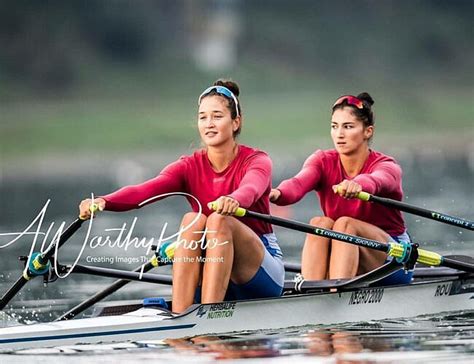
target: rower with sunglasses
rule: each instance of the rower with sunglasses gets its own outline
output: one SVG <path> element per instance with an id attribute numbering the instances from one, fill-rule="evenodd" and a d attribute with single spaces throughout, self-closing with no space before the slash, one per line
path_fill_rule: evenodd
<path id="1" fill-rule="evenodd" d="M 304 197 L 306 193 L 313 190 L 317 192 L 324 216 L 318 216 L 311 219 L 310 223 L 316 226 L 383 242 L 396 241 L 410 241 L 401 212 L 378 204 L 369 204 L 355 198 L 360 191 L 401 201 L 403 196 L 402 185 L 402 171 L 398 163 L 391 157 L 370 149 L 370 142 L 374 133 L 373 98 L 367 93 L 362 93 L 357 96 L 347 95 L 339 97 L 332 106 L 331 135 L 335 149 L 327 150 L 318 150 L 308 157 L 301 170 L 296 176 L 282 182 L 276 189 L 272 189 L 270 196 L 271 201 L 279 205 L 287 205 L 296 203 Z M 323 237 L 307 234 L 302 254 L 302 274 L 305 279 L 312 280 L 351 278 L 377 268 L 384 263 L 387 257 L 385 253 Z M 412 273 L 401 270 L 386 278 L 384 284 L 407 283 L 411 280 Z"/>
<path id="2" fill-rule="evenodd" d="M 180 226 L 191 226 L 180 235 L 181 244 L 175 249 L 173 265 L 172 310 L 178 313 L 182 312 L 193 303 L 195 297 L 203 303 L 221 302 L 225 299 L 234 300 L 277 296 L 281 296 L 284 280 L 284 270 L 282 254 L 270 224 L 252 219 L 238 219 L 232 216 L 239 206 L 268 215 L 272 164 L 268 155 L 262 151 L 237 143 L 237 137 L 241 131 L 242 119 L 238 85 L 232 81 L 218 80 L 198 98 L 198 129 L 204 148 L 196 151 L 192 155 L 184 156 L 165 167 L 157 177 L 138 185 L 125 187 L 115 192 L 95 200 L 102 210 L 125 211 L 143 206 L 144 202 L 156 196 L 173 192 L 183 192 L 195 197 L 202 208 L 202 214 L 198 214 L 199 206 L 193 198 L 187 197 L 193 211 L 184 215 Z M 90 217 L 89 207 L 93 201 L 86 199 L 80 204 L 80 215 L 84 218 Z M 216 213 L 209 209 L 208 204 L 216 200 Z M 188 244 L 193 241 L 200 242 L 206 240 L 209 244 L 207 248 L 202 244 Z"/>

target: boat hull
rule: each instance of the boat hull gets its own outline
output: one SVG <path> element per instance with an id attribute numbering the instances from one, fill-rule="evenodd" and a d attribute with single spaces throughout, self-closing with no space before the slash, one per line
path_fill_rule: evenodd
<path id="1" fill-rule="evenodd" d="M 463 278 L 445 278 L 413 283 L 409 285 L 352 289 L 344 292 L 326 293 L 310 293 L 286 296 L 275 298 L 227 302 L 215 304 L 194 305 L 182 315 L 171 317 L 163 314 L 159 310 L 144 308 L 124 315 L 99 317 L 11 327 L 0 329 L 0 351 L 9 351 L 27 348 L 59 346 L 82 343 L 88 343 L 155 340 L 160 339 L 184 337 L 207 334 L 216 334 L 247 330 L 276 329 L 297 326 L 376 320 L 392 318 L 408 317 L 452 311 L 474 310 L 474 277 Z"/>

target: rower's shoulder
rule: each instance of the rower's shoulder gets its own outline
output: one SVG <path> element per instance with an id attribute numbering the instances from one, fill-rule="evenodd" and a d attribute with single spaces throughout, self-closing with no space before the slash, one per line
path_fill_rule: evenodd
<path id="1" fill-rule="evenodd" d="M 188 164 L 188 163 L 192 163 L 202 159 L 206 158 L 206 150 L 204 149 L 196 149 L 192 154 L 182 155 L 179 157 L 178 161 Z"/>
<path id="2" fill-rule="evenodd" d="M 239 144 L 239 154 L 241 154 L 245 156 L 259 154 L 268 155 L 266 152 L 258 148 L 257 148 L 242 144 Z"/>
<path id="3" fill-rule="evenodd" d="M 378 151 L 372 150 L 371 149 L 369 156 L 369 162 L 372 164 L 378 164 L 384 162 L 390 162 L 399 165 L 398 161 L 393 157 L 391 156 Z"/>
<path id="4" fill-rule="evenodd" d="M 174 170 L 179 170 L 187 174 L 191 169 L 199 168 L 203 163 L 206 156 L 205 150 L 200 149 L 195 151 L 191 154 L 186 155 L 182 155 L 176 160 L 168 165 L 164 170 L 169 170 L 170 168 Z"/>
<path id="5" fill-rule="evenodd" d="M 327 150 L 317 149 L 312 154 L 308 156 L 305 162 L 305 165 L 322 164 L 326 165 L 327 164 L 338 164 L 339 162 L 339 156 L 336 150 L 332 149 Z"/>
<path id="6" fill-rule="evenodd" d="M 260 149 L 241 144 L 239 146 L 239 156 L 244 160 L 248 160 L 256 158 L 270 159 L 270 157 L 267 152 L 264 151 Z"/>

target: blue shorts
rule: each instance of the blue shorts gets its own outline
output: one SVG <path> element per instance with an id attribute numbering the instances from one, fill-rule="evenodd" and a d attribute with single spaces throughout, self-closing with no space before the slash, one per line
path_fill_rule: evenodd
<path id="1" fill-rule="evenodd" d="M 407 271 L 403 268 L 391 274 L 377 283 L 384 285 L 389 285 L 408 284 L 411 282 L 413 275 L 413 270 Z M 400 242 L 402 241 L 407 242 L 411 242 L 409 235 L 406 232 L 401 235 L 397 236 L 391 236 L 392 242 Z M 389 257 L 386 262 L 387 262 L 393 259 L 393 257 Z"/>
<path id="2" fill-rule="evenodd" d="M 247 283 L 241 284 L 236 284 L 231 281 L 229 283 L 225 298 L 225 301 L 250 299 L 255 298 L 276 297 L 281 296 L 283 290 L 285 274 L 284 264 L 281 258 L 281 251 L 276 241 L 276 236 L 272 233 L 260 237 L 264 246 L 264 257 L 261 265 L 254 276 Z M 199 286 L 196 291 L 195 298 L 195 302 L 199 303 L 201 300 L 201 287 Z"/>
<path id="3" fill-rule="evenodd" d="M 242 284 L 236 284 L 230 281 L 226 295 L 225 300 L 237 300 L 281 296 L 283 291 L 285 272 L 283 261 L 278 257 L 272 256 L 266 248 L 265 250 L 264 257 L 260 267 L 252 279 L 246 283 Z"/>

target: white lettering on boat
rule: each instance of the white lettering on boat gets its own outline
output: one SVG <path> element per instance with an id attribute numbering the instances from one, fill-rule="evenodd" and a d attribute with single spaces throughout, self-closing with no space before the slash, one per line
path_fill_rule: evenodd
<path id="1" fill-rule="evenodd" d="M 384 290 L 383 288 L 376 288 L 372 289 L 366 289 L 352 292 L 348 305 L 366 304 L 377 303 L 381 302 L 383 296 Z"/>

